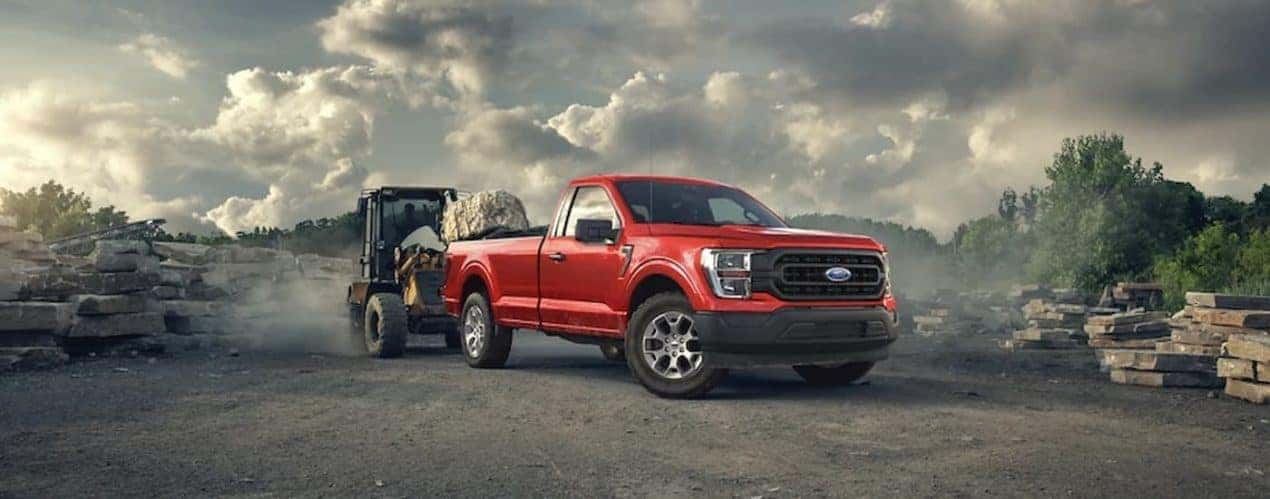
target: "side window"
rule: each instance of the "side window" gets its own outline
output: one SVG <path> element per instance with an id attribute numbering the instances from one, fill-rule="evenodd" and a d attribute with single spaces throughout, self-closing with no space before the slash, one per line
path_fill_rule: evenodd
<path id="1" fill-rule="evenodd" d="M 710 198 L 708 203 L 713 216 L 714 223 L 720 223 L 743 224 L 748 223 L 744 207 L 735 201 L 727 198 Z"/>
<path id="2" fill-rule="evenodd" d="M 562 195 L 559 210 L 551 227 L 551 236 L 556 237 L 563 236 L 566 219 L 572 206 L 576 193 L 577 189 L 571 189 Z"/>
<path id="3" fill-rule="evenodd" d="M 611 221 L 614 229 L 620 228 L 621 223 L 613 204 L 609 197 L 602 187 L 595 186 L 582 186 L 577 189 L 568 216 L 564 236 L 571 237 L 576 235 L 577 221 L 581 219 L 606 219 Z"/>

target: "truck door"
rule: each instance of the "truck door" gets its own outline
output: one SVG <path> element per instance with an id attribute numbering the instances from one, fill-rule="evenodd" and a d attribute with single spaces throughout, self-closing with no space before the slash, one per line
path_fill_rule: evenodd
<path id="1" fill-rule="evenodd" d="M 615 229 L 620 229 L 622 224 L 612 196 L 600 185 L 584 185 L 576 187 L 561 207 L 562 211 L 547 236 L 539 256 L 539 269 L 540 316 L 544 329 L 558 331 L 609 336 L 620 336 L 622 315 L 610 305 L 610 298 L 617 294 L 619 275 L 624 259 L 616 241 L 605 243 L 582 243 L 575 238 L 577 221 L 581 219 L 609 219 Z"/>

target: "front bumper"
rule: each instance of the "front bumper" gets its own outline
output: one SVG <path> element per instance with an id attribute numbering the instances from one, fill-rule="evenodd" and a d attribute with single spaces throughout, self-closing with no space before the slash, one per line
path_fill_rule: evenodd
<path id="1" fill-rule="evenodd" d="M 833 364 L 878 361 L 887 358 L 890 344 L 898 337 L 898 326 L 892 313 L 881 307 L 857 308 L 784 308 L 771 313 L 727 312 L 698 312 L 694 314 L 694 321 L 708 366 L 719 368 L 814 364 Z"/>

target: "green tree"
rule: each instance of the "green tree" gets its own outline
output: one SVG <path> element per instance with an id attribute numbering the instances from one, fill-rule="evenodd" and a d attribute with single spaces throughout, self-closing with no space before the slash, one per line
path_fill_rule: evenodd
<path id="1" fill-rule="evenodd" d="M 982 287 L 997 287 L 1017 281 L 1030 248 L 1029 236 L 1020 230 L 1014 222 L 999 216 L 986 216 L 961 224 L 954 234 L 952 242 L 961 276 L 965 282 Z"/>
<path id="2" fill-rule="evenodd" d="M 1270 184 L 1263 184 L 1259 191 L 1254 194 L 1254 199 L 1248 206 L 1244 218 L 1244 225 L 1248 230 L 1265 229 L 1270 229 Z"/>
<path id="3" fill-rule="evenodd" d="M 1163 178 L 1161 164 L 1148 167 L 1126 153 L 1121 135 L 1101 134 L 1066 139 L 1046 174 L 1051 183 L 1041 193 L 1036 223 L 1033 231 L 1037 246 L 1028 263 L 1029 272 L 1035 279 L 1055 285 L 1078 287 L 1093 292 L 1113 281 L 1135 279 L 1149 274 L 1156 256 L 1169 252 L 1203 224 L 1203 197 L 1189 184 L 1168 181 Z"/>
<path id="4" fill-rule="evenodd" d="M 1169 308 L 1176 309 L 1184 305 L 1184 296 L 1187 291 L 1217 292 L 1230 289 L 1235 283 L 1234 274 L 1240 255 L 1241 243 L 1239 235 L 1222 224 L 1213 224 L 1186 241 L 1173 255 L 1161 258 L 1154 264 L 1153 275 L 1165 288 L 1166 304 Z"/>
<path id="5" fill-rule="evenodd" d="M 18 226 L 32 229 L 41 234 L 47 239 L 56 239 L 83 232 L 105 228 L 128 222 L 127 212 L 117 210 L 112 206 L 105 206 L 93 211 L 91 200 L 84 195 L 51 180 L 36 188 L 32 188 L 24 192 L 18 192 L 0 189 L 0 213 L 14 217 Z"/>

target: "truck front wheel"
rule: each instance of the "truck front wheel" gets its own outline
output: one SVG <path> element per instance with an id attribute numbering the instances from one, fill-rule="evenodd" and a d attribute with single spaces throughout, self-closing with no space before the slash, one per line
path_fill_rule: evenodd
<path id="1" fill-rule="evenodd" d="M 389 293 L 377 293 L 368 300 L 362 325 L 366 349 L 371 356 L 385 358 L 399 357 L 404 353 L 409 329 L 407 312 L 400 296 Z"/>
<path id="2" fill-rule="evenodd" d="M 634 313 L 625 339 L 628 366 L 643 386 L 652 393 L 664 398 L 693 398 L 705 395 L 727 376 L 727 370 L 707 367 L 693 319 L 691 306 L 686 297 L 675 291 L 655 295 L 641 304 Z"/>
<path id="3" fill-rule="evenodd" d="M 487 298 L 479 293 L 473 293 L 465 300 L 459 326 L 462 336 L 461 340 L 464 356 L 469 366 L 477 368 L 498 368 L 504 366 L 508 358 L 512 343 L 512 328 L 497 325 Z"/>
<path id="4" fill-rule="evenodd" d="M 874 362 L 856 362 L 834 367 L 829 367 L 810 365 L 797 366 L 793 367 L 797 374 L 810 384 L 825 386 L 836 386 L 847 385 L 858 380 L 866 375 L 874 365 Z"/>

